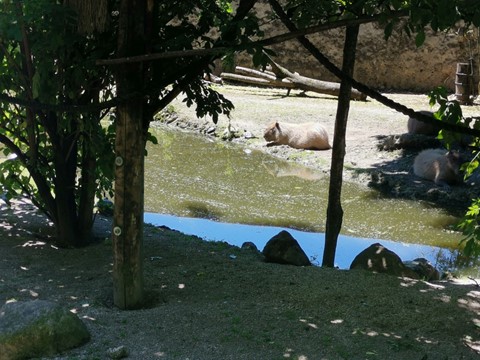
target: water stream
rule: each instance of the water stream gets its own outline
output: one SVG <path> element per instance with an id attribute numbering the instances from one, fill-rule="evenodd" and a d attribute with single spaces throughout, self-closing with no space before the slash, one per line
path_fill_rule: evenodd
<path id="1" fill-rule="evenodd" d="M 268 239 L 282 229 L 295 229 L 300 231 L 296 234 L 304 238 L 315 236 L 315 240 L 306 252 L 309 256 L 321 259 L 326 210 L 328 179 L 326 175 L 272 157 L 259 151 L 253 151 L 228 143 L 214 141 L 194 134 L 162 128 L 152 129 L 159 140 L 159 145 L 149 144 L 147 148 L 145 202 L 146 218 L 148 222 L 167 226 L 213 240 L 220 240 L 232 243 L 239 242 L 237 234 L 241 233 L 245 241 L 256 241 L 260 251 Z M 392 246 L 403 248 L 401 258 L 407 260 L 422 256 L 434 261 L 446 263 L 456 256 L 456 248 L 461 236 L 457 233 L 445 229 L 457 220 L 445 212 L 418 201 L 384 198 L 376 192 L 352 183 L 344 183 L 342 191 L 343 197 L 344 217 L 342 236 L 337 254 L 340 267 L 348 267 L 350 259 L 374 241 L 391 241 L 389 248 L 398 252 Z M 244 224 L 229 227 L 228 233 L 218 229 L 218 224 Z M 195 219 L 204 219 L 193 227 L 188 228 Z M 174 215 L 169 218 L 162 215 Z M 251 231 L 251 236 L 244 235 Z"/>

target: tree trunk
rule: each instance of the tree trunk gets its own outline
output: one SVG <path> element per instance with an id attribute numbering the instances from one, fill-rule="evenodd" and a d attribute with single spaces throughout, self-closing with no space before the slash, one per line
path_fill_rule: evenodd
<path id="1" fill-rule="evenodd" d="M 103 32 L 106 30 L 108 22 L 108 0 L 64 0 L 64 4 L 74 9 L 78 15 L 78 32 L 81 33 L 91 34 L 96 31 L 99 32 Z"/>
<path id="2" fill-rule="evenodd" d="M 90 128 L 83 136 L 81 144 L 82 148 L 81 155 L 81 164 L 80 190 L 78 206 L 78 223 L 80 236 L 86 240 L 91 239 L 94 216 L 93 211 L 95 203 L 95 199 L 97 183 L 97 177 L 96 170 L 98 163 L 97 156 L 100 155 L 93 144 L 94 141 L 95 131 Z M 93 103 L 98 104 L 100 99 L 100 84 L 92 84 L 90 91 L 84 93 L 84 99 L 86 103 Z M 90 118 L 86 120 L 93 124 L 98 123 L 100 128 L 101 112 L 86 115 Z"/>
<path id="3" fill-rule="evenodd" d="M 347 80 L 342 80 L 341 83 L 336 116 L 335 129 L 332 151 L 331 169 L 327 213 L 325 243 L 322 266 L 330 267 L 334 267 L 335 256 L 338 236 L 342 225 L 343 217 L 343 210 L 341 204 L 341 193 L 343 178 L 343 170 L 346 144 L 345 140 L 347 123 L 350 103 L 351 88 L 351 82 Z M 347 27 L 344 46 L 342 71 L 352 77 L 354 68 L 356 47 L 359 29 L 359 25 Z"/>
<path id="4" fill-rule="evenodd" d="M 121 309 L 133 309 L 142 306 L 144 289 L 143 278 L 143 256 L 142 252 L 143 244 L 144 184 L 144 161 L 145 139 L 143 121 L 144 105 L 142 97 L 129 100 L 117 107 L 118 116 L 117 120 L 115 148 L 116 157 L 115 162 L 115 196 L 113 234 L 114 256 L 113 276 L 114 288 L 114 304 Z M 144 54 L 144 31 L 146 4 L 144 0 L 122 0 L 120 10 L 118 49 L 118 56 L 127 56 Z M 129 94 L 143 89 L 143 63 L 122 65 L 117 69 L 116 77 L 118 96 Z"/>
<path id="5" fill-rule="evenodd" d="M 116 154 L 114 222 L 113 234 L 114 252 L 114 266 L 113 270 L 114 288 L 114 304 L 121 309 L 129 309 L 141 307 L 143 300 L 143 257 L 142 253 L 143 241 L 144 186 L 144 156 L 145 142 L 143 138 L 143 122 L 141 101 L 131 101 L 118 107 L 117 129 L 115 146 Z"/>
<path id="6" fill-rule="evenodd" d="M 75 190 L 77 163 L 77 144 L 76 139 L 72 139 L 74 132 L 69 136 L 61 136 L 60 141 L 56 144 L 55 165 L 56 174 L 55 179 L 55 199 L 57 210 L 57 221 L 56 225 L 57 233 L 56 243 L 62 247 L 77 247 L 83 245 L 83 240 L 78 231 L 77 213 L 76 212 Z"/>
<path id="7" fill-rule="evenodd" d="M 91 238 L 92 234 L 93 218 L 93 211 L 95 199 L 96 183 L 96 172 L 97 161 L 95 155 L 92 150 L 92 146 L 90 143 L 90 139 L 85 139 L 83 144 L 81 172 L 80 185 L 80 195 L 78 207 L 78 216 L 79 236 L 86 241 Z"/>
<path id="8" fill-rule="evenodd" d="M 269 80 L 274 81 L 278 80 L 278 77 L 272 72 L 267 70 L 261 71 L 249 68 L 238 66 L 235 67 L 235 72 L 239 74 L 261 78 L 263 78 Z"/>

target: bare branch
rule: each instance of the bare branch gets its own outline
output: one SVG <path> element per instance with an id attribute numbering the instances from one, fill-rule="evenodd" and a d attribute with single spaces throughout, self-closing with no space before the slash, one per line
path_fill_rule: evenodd
<path id="1" fill-rule="evenodd" d="M 144 96 L 137 92 L 124 97 L 117 97 L 111 100 L 96 104 L 81 105 L 71 104 L 47 104 L 32 100 L 31 101 L 22 99 L 4 94 L 0 94 L 0 100 L 8 103 L 39 110 L 66 112 L 91 112 L 114 107 L 127 100 L 139 96 Z"/>
<path id="2" fill-rule="evenodd" d="M 333 29 L 353 25 L 357 25 L 380 21 L 381 15 L 375 15 L 373 16 L 365 16 L 354 19 L 344 19 L 329 23 L 321 24 L 303 29 L 299 29 L 265 39 L 252 42 L 232 47 L 215 47 L 208 49 L 198 49 L 171 51 L 161 53 L 149 54 L 113 59 L 96 60 L 96 65 L 114 65 L 137 62 L 183 57 L 198 57 L 217 54 L 223 54 L 234 51 L 243 51 L 249 48 L 262 47 L 278 44 L 298 37 Z M 408 15 L 405 11 L 397 11 L 390 14 L 389 18 L 398 18 Z"/>

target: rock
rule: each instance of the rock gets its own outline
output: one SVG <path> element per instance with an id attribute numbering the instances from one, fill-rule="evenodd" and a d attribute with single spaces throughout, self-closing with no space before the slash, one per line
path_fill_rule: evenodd
<path id="1" fill-rule="evenodd" d="M 76 315 L 54 303 L 40 300 L 23 302 L 13 302 L 5 304 L 0 310 L 0 360 L 24 359 L 34 357 L 52 356 L 66 350 L 82 345 L 90 340 L 90 335 L 85 325 Z"/>
<path id="2" fill-rule="evenodd" d="M 210 135 L 214 135 L 216 131 L 216 127 L 214 126 L 210 126 L 212 127 L 207 128 L 205 132 L 205 133 Z"/>
<path id="3" fill-rule="evenodd" d="M 245 139 L 252 139 L 256 138 L 250 131 L 244 130 L 244 134 L 243 135 Z"/>
<path id="4" fill-rule="evenodd" d="M 110 348 L 107 351 L 107 356 L 112 359 L 120 359 L 128 357 L 128 351 L 126 347 L 124 346 L 118 346 L 120 347 Z"/>
<path id="5" fill-rule="evenodd" d="M 252 242 L 247 241 L 249 242 L 244 242 L 241 247 L 241 249 L 246 250 L 251 250 L 257 252 L 258 250 L 257 246 Z"/>
<path id="6" fill-rule="evenodd" d="M 418 279 L 418 275 L 413 271 L 405 266 L 398 255 L 384 247 L 379 243 L 375 243 L 357 255 L 351 264 L 350 269 L 362 269 L 380 273 L 384 273 L 397 276 L 408 277 Z"/>
<path id="7" fill-rule="evenodd" d="M 299 266 L 309 266 L 311 264 L 307 256 L 296 240 L 291 235 L 291 234 L 284 230 L 270 239 L 265 246 L 262 252 L 265 257 L 265 262 L 270 262 L 284 264 L 289 264 Z"/>
<path id="8" fill-rule="evenodd" d="M 440 280 L 440 273 L 427 259 L 423 258 L 418 258 L 411 261 L 404 262 L 404 265 L 415 272 L 420 278 L 429 281 L 433 281 Z"/>
<path id="9" fill-rule="evenodd" d="M 222 141 L 223 140 L 227 140 L 229 141 L 235 138 L 239 138 L 240 136 L 237 129 L 232 126 L 228 126 L 224 131 L 221 136 Z"/>

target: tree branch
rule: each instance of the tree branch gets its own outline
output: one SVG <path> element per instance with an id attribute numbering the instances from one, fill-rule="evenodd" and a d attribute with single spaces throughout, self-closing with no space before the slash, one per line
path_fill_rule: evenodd
<path id="1" fill-rule="evenodd" d="M 2 143 L 10 149 L 14 153 L 17 155 L 18 159 L 28 171 L 33 178 L 39 192 L 42 193 L 42 197 L 46 202 L 46 207 L 47 211 L 43 211 L 45 207 L 39 206 L 39 207 L 48 217 L 52 219 L 56 219 L 57 214 L 56 212 L 55 201 L 51 193 L 51 189 L 45 181 L 44 177 L 40 175 L 37 171 L 35 167 L 29 166 L 29 159 L 14 142 L 4 135 L 0 133 L 0 143 Z M 17 182 L 23 187 L 25 192 L 26 190 L 23 184 L 21 184 L 21 180 Z M 33 196 L 30 197 L 33 199 Z"/>
<path id="2" fill-rule="evenodd" d="M 50 104 L 42 103 L 38 101 L 34 100 L 26 100 L 4 94 L 0 94 L 0 100 L 8 103 L 18 105 L 24 107 L 29 107 L 33 109 L 37 109 L 41 110 L 57 112 L 90 112 L 97 111 L 109 108 L 115 107 L 125 101 L 137 97 L 144 95 L 136 92 L 122 97 L 118 96 L 111 100 L 96 104 L 81 105 L 77 104 Z"/>
<path id="3" fill-rule="evenodd" d="M 169 103 L 188 86 L 190 82 L 200 75 L 212 60 L 209 56 L 205 57 L 202 57 L 181 70 L 177 71 L 178 76 L 170 77 L 171 79 L 170 83 L 179 78 L 181 79 L 168 94 L 160 99 L 152 100 L 152 104 L 149 104 L 149 109 L 152 110 L 157 111 L 165 106 Z M 231 24 L 242 20 L 253 7 L 257 0 L 240 0 L 240 2 Z M 223 38 L 220 40 L 227 41 L 234 35 L 233 26 L 231 29 L 226 31 Z M 184 72 L 185 68 L 188 72 Z M 184 75 L 180 74 L 184 73 Z"/>
<path id="4" fill-rule="evenodd" d="M 365 16 L 352 19 L 344 19 L 329 23 L 321 24 L 303 29 L 299 29 L 265 39 L 251 42 L 232 47 L 215 47 L 208 49 L 198 49 L 171 51 L 160 53 L 148 54 L 121 58 L 97 60 L 96 65 L 115 65 L 127 63 L 147 61 L 172 58 L 181 57 L 191 57 L 221 54 L 233 51 L 243 51 L 250 48 L 268 46 L 277 44 L 303 36 L 342 27 L 353 25 L 358 25 L 367 23 L 376 22 L 383 18 L 380 14 L 372 16 Z M 388 18 L 400 18 L 409 14 L 404 11 L 392 12 Z"/>

